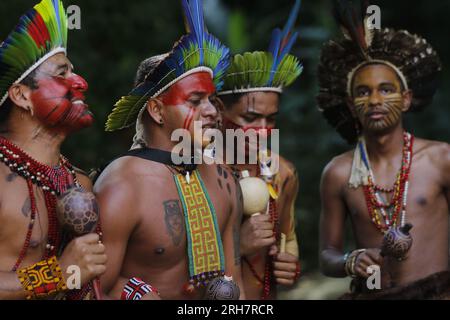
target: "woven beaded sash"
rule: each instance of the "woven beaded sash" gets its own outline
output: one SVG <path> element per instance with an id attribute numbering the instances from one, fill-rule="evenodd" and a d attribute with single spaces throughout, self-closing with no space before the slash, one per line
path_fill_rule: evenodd
<path id="1" fill-rule="evenodd" d="M 174 178 L 183 208 L 185 220 L 187 239 L 187 246 L 189 262 L 190 284 L 198 286 L 205 285 L 211 279 L 224 274 L 225 263 L 222 243 L 214 207 L 198 171 L 194 169 L 188 183 L 183 174 L 175 174 Z"/>

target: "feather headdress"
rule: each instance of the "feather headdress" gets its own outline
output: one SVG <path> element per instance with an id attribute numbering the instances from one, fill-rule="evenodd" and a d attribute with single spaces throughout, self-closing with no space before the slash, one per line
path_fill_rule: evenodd
<path id="1" fill-rule="evenodd" d="M 5 102 L 8 97 L 8 90 L 12 85 L 20 82 L 50 57 L 58 53 L 66 53 L 67 41 L 67 17 L 61 1 L 59 0 L 43 0 L 21 17 L 16 27 L 0 45 L 0 106 Z"/>
<path id="2" fill-rule="evenodd" d="M 358 70 L 368 64 L 383 64 L 388 66 L 396 72 L 405 90 L 412 90 L 413 98 L 410 111 L 419 111 L 431 103 L 433 97 L 437 87 L 437 77 L 441 67 L 440 60 L 436 52 L 426 40 L 405 30 L 381 29 L 369 29 L 367 18 L 368 0 L 334 0 L 334 13 L 337 21 L 340 25 L 344 35 L 343 39 L 329 41 L 322 48 L 318 72 L 320 91 L 317 97 L 319 109 L 330 124 L 350 143 L 354 143 L 357 139 L 356 124 L 347 105 L 347 99 L 352 95 L 351 90 L 353 79 Z"/>
<path id="3" fill-rule="evenodd" d="M 277 28 L 273 30 L 271 40 L 268 51 L 247 52 L 242 55 L 238 54 L 233 57 L 231 65 L 225 78 L 225 83 L 223 89 L 218 95 L 242 93 L 254 91 L 271 91 L 281 93 L 283 88 L 288 86 L 294 82 L 301 73 L 303 68 L 298 59 L 289 53 L 298 37 L 298 32 L 293 32 L 293 28 L 298 16 L 301 0 L 296 0 L 295 4 L 285 25 L 283 30 Z"/>
<path id="4" fill-rule="evenodd" d="M 186 27 L 188 34 L 182 37 L 174 46 L 172 50 L 150 73 L 146 75 L 145 80 L 136 86 L 128 95 L 121 98 L 116 104 L 106 123 L 106 131 L 113 131 L 128 127 L 135 123 L 137 118 L 141 116 L 144 105 L 149 98 L 158 96 L 179 80 L 191 74 L 202 71 L 209 72 L 212 76 L 215 85 L 218 91 L 223 84 L 223 79 L 230 62 L 230 58 L 229 49 L 225 46 L 216 38 L 207 32 L 204 22 L 203 13 L 203 5 L 202 0 L 182 0 L 182 5 L 186 23 Z"/>

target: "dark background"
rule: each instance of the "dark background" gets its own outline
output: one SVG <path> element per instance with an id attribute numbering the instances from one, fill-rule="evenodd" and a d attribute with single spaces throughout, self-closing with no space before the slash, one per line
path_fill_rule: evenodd
<path id="1" fill-rule="evenodd" d="M 133 134 L 132 130 L 106 134 L 103 129 L 107 115 L 116 101 L 130 90 L 138 63 L 147 57 L 170 50 L 172 45 L 184 32 L 180 0 L 64 0 L 65 6 L 76 3 L 81 9 L 81 30 L 69 31 L 69 56 L 79 74 L 86 78 L 90 86 L 87 100 L 97 120 L 95 126 L 74 135 L 63 145 L 64 152 L 74 164 L 86 170 L 98 166 L 128 148 Z M 331 0 L 304 0 L 296 26 L 300 32 L 300 37 L 292 52 L 304 62 L 304 71 L 301 77 L 284 92 L 278 123 L 281 135 L 281 154 L 295 163 L 300 176 L 300 191 L 297 204 L 298 230 L 303 269 L 307 273 L 316 272 L 318 267 L 318 221 L 320 209 L 319 184 L 322 169 L 332 157 L 350 148 L 324 121 L 317 109 L 315 101 L 317 86 L 316 71 L 321 45 L 324 41 L 339 34 L 331 15 Z M 442 84 L 432 106 L 420 114 L 406 116 L 406 127 L 415 134 L 424 138 L 449 141 L 450 133 L 449 119 L 450 115 L 448 90 L 450 83 L 448 68 L 450 53 L 449 37 L 450 23 L 450 1 L 411 0 L 371 1 L 380 6 L 382 15 L 382 27 L 403 28 L 426 37 L 439 53 L 443 62 Z M 273 27 L 284 25 L 294 1 L 290 0 L 204 0 L 208 29 L 238 53 L 244 50 L 266 50 Z M 20 15 L 37 2 L 28 0 L 0 0 L 0 39 L 4 39 L 16 23 Z M 351 236 L 346 246 L 351 247 Z"/>

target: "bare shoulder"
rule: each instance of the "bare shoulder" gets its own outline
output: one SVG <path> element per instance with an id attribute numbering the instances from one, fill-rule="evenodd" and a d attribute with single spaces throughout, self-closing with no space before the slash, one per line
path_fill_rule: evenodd
<path id="1" fill-rule="evenodd" d="M 160 171 L 161 164 L 159 165 L 158 170 L 153 162 L 139 158 L 130 156 L 126 156 L 117 159 L 110 163 L 102 172 L 95 183 L 94 190 L 97 191 L 109 185 L 127 185 L 131 186 L 136 185 L 142 182 L 142 177 L 158 176 L 157 171 Z"/>
<path id="2" fill-rule="evenodd" d="M 148 169 L 148 164 L 141 163 L 146 160 L 144 160 L 133 157 L 123 157 L 115 160 L 106 167 L 95 182 L 94 191 L 100 202 L 112 208 L 114 204 L 122 207 L 126 206 L 130 208 L 135 204 L 135 199 L 139 197 L 139 191 L 143 189 L 143 184 L 145 181 L 142 176 L 151 174 L 151 170 Z"/>
<path id="3" fill-rule="evenodd" d="M 415 138 L 415 144 L 414 153 L 418 155 L 425 155 L 429 157 L 437 166 L 441 165 L 445 168 L 450 168 L 450 144 L 444 142 L 429 140 L 419 138 Z"/>
<path id="4" fill-rule="evenodd" d="M 350 176 L 353 159 L 353 155 L 354 151 L 351 150 L 333 158 L 326 166 L 323 171 L 322 176 L 322 183 L 332 182 L 336 185 L 342 186 L 347 182 Z"/>

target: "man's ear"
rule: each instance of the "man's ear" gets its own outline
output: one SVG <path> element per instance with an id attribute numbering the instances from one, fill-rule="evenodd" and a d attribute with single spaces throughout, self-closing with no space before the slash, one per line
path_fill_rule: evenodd
<path id="1" fill-rule="evenodd" d="M 31 95 L 32 89 L 25 85 L 21 84 L 14 84 L 9 88 L 8 93 L 9 97 L 12 102 L 17 106 L 23 109 L 24 110 L 29 111 L 33 116 L 33 105 L 31 101 Z"/>
<path id="2" fill-rule="evenodd" d="M 413 95 L 412 91 L 411 90 L 407 90 L 403 92 L 402 91 L 403 103 L 402 112 L 407 112 L 410 108 L 412 103 Z"/>
<path id="3" fill-rule="evenodd" d="M 150 116 L 156 123 L 161 125 L 163 124 L 164 106 L 162 102 L 158 99 L 154 98 L 152 98 L 147 101 L 146 108 L 146 110 Z"/>

